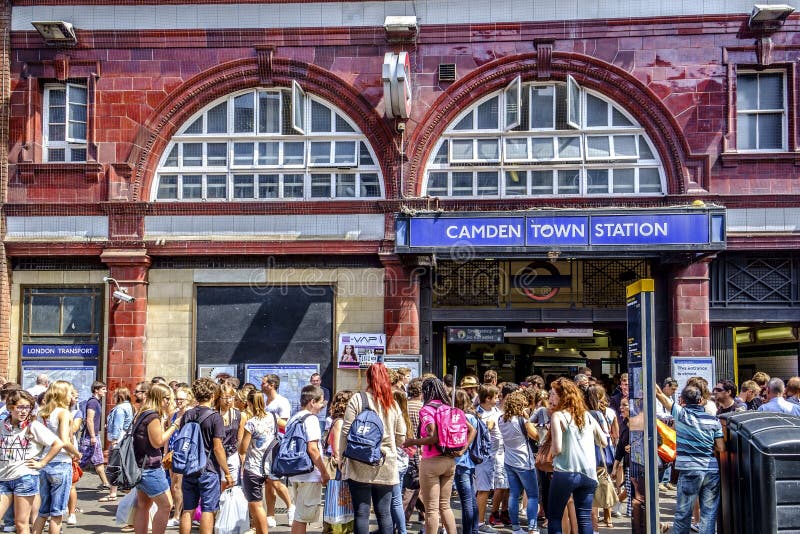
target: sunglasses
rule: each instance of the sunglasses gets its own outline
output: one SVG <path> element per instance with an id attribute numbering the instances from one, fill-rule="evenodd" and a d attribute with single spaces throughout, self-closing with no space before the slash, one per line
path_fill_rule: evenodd
<path id="1" fill-rule="evenodd" d="M 726 390 L 723 388 L 718 388 L 716 387 L 711 391 L 716 392 L 722 392 Z"/>

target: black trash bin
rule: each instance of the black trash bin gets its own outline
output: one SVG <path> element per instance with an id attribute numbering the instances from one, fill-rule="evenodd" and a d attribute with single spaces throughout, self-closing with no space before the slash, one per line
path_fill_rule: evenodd
<path id="1" fill-rule="evenodd" d="M 790 431 L 786 427 L 769 429 L 753 434 L 750 445 L 750 453 L 754 492 L 753 528 L 752 533 L 800 533 L 800 418 L 793 416 L 794 428 Z"/>

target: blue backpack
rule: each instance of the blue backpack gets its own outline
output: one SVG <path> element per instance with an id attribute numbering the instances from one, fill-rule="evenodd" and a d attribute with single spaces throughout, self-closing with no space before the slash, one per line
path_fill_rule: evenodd
<path id="1" fill-rule="evenodd" d="M 469 447 L 469 455 L 474 464 L 482 464 L 491 454 L 491 439 L 487 425 L 483 422 L 480 416 L 475 416 L 476 422 L 475 428 L 476 432 L 475 437 Z"/>
<path id="2" fill-rule="evenodd" d="M 309 473 L 314 470 L 314 465 L 307 451 L 308 438 L 304 422 L 311 414 L 307 414 L 302 417 L 293 420 L 286 428 L 285 435 L 280 440 L 277 446 L 277 452 L 273 453 L 271 468 L 272 475 L 278 478 L 289 477 Z"/>
<path id="3" fill-rule="evenodd" d="M 351 425 L 347 436 L 346 445 L 343 456 L 347 458 L 373 466 L 381 465 L 383 461 L 383 455 L 380 448 L 384 433 L 383 423 L 378 414 L 370 408 L 368 398 L 365 393 L 361 392 L 362 411 L 357 415 Z"/>
<path id="4" fill-rule="evenodd" d="M 183 422 L 182 426 L 178 432 L 173 445 L 172 469 L 176 473 L 184 475 L 191 475 L 199 472 L 205 469 L 208 460 L 201 434 L 201 423 L 216 412 L 210 410 L 198 419 Z"/>

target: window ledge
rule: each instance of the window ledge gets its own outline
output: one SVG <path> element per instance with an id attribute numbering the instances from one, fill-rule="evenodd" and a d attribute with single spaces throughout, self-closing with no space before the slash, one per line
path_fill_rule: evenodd
<path id="1" fill-rule="evenodd" d="M 97 162 L 66 163 L 64 162 L 55 162 L 51 163 L 16 163 L 18 178 L 24 183 L 33 183 L 38 175 L 57 173 L 67 176 L 83 176 L 87 182 L 99 182 L 104 175 L 103 165 Z"/>
<path id="2" fill-rule="evenodd" d="M 777 163 L 792 163 L 797 166 L 800 166 L 800 151 L 795 152 L 730 152 L 722 153 L 721 156 L 723 167 L 735 167 L 740 164 L 772 162 Z"/>

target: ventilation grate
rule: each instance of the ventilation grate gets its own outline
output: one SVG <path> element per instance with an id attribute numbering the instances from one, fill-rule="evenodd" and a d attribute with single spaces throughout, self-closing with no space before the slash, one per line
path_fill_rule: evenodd
<path id="1" fill-rule="evenodd" d="M 452 82 L 456 80 L 456 65 L 451 63 L 445 63 L 439 64 L 438 71 L 438 78 L 439 82 Z"/>

